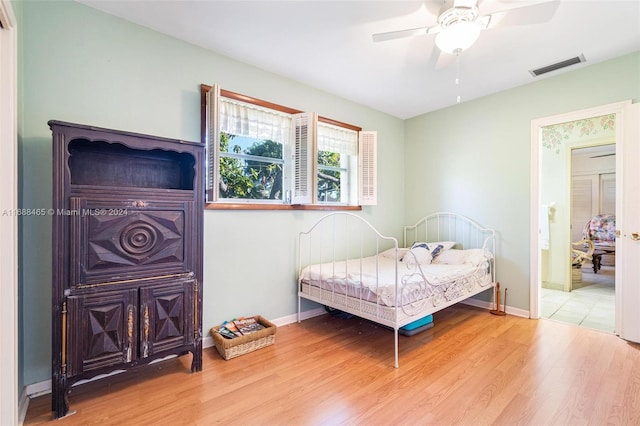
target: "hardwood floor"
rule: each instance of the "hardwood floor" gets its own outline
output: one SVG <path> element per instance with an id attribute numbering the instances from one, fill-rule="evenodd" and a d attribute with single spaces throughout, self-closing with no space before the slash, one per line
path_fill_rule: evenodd
<path id="1" fill-rule="evenodd" d="M 458 304 L 434 315 L 435 326 L 420 334 L 400 339 L 400 369 L 393 368 L 393 332 L 359 318 L 341 319 L 327 315 L 278 328 L 275 345 L 224 362 L 213 347 L 204 349 L 203 372 L 190 374 L 190 356 L 156 364 L 132 374 L 114 376 L 74 388 L 70 397 L 71 409 L 77 412 L 57 421 L 60 426 L 81 424 L 146 425 L 216 424 L 231 425 L 448 425 L 453 424 L 476 425 L 535 425 L 640 424 L 640 345 L 629 343 L 610 334 L 546 320 L 537 321 L 511 316 L 492 316 L 485 310 Z M 50 394 L 31 401 L 24 425 L 36 425 L 51 421 Z"/>

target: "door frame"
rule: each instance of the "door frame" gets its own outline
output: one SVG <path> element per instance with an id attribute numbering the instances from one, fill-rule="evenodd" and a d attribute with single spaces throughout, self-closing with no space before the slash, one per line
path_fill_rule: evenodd
<path id="1" fill-rule="evenodd" d="M 18 344 L 18 229 L 16 214 L 0 217 L 0 233 L 3 237 L 0 243 L 0 289 L 2 296 L 0 304 L 0 322 L 3 327 L 1 332 L 3 348 L 0 352 L 1 377 L 0 384 L 0 424 L 19 424 L 18 397 L 18 369 L 19 365 Z M 3 165 L 0 169 L 0 180 L 3 184 L 3 189 L 0 193 L 0 205 L 2 210 L 16 211 L 18 206 L 17 199 L 18 174 L 17 169 L 17 59 L 18 55 L 17 38 L 17 22 L 9 0 L 0 0 L 0 152 L 4 158 Z"/>
<path id="2" fill-rule="evenodd" d="M 616 227 L 620 229 L 624 226 L 624 218 L 621 214 L 621 207 L 623 202 L 622 161 L 624 154 L 624 108 L 632 103 L 631 99 L 623 101 L 537 119 L 531 120 L 531 160 L 530 203 L 531 207 L 530 238 L 530 319 L 540 319 L 541 255 L 539 238 L 540 214 L 541 201 L 540 186 L 541 167 L 540 154 L 542 128 L 547 126 L 615 113 L 616 119 L 615 139 L 616 147 Z M 624 266 L 623 256 L 617 254 L 615 268 L 616 285 L 615 300 L 615 329 L 617 334 L 621 327 L 621 317 L 619 307 L 621 303 L 621 289 L 623 284 L 621 280 L 621 271 Z M 616 250 L 616 254 L 621 253 Z"/>

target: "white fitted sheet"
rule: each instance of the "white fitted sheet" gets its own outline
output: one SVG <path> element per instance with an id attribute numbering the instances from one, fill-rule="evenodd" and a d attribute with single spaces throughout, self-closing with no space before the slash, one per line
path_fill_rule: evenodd
<path id="1" fill-rule="evenodd" d="M 477 265 L 469 263 L 451 265 L 447 264 L 419 264 L 399 261 L 397 269 L 395 259 L 379 255 L 357 259 L 324 263 L 308 266 L 303 269 L 300 278 L 301 282 L 338 295 L 342 295 L 388 306 L 401 306 L 428 298 L 441 298 L 449 300 L 459 296 L 466 290 L 478 285 L 483 286 L 491 283 L 488 260 Z M 396 274 L 398 283 L 397 294 L 395 290 Z"/>

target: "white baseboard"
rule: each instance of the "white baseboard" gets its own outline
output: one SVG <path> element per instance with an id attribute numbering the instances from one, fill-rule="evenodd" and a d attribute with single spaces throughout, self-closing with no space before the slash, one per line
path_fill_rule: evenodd
<path id="1" fill-rule="evenodd" d="M 304 320 L 319 316 L 327 313 L 323 307 L 319 307 L 311 310 L 305 311 L 300 313 L 300 320 Z M 298 321 L 297 314 L 293 314 L 271 321 L 277 326 L 282 326 L 294 323 Z"/>
<path id="2" fill-rule="evenodd" d="M 27 413 L 28 406 L 30 400 L 27 391 L 28 386 L 25 386 L 22 391 L 19 398 L 18 405 L 18 425 L 22 426 Z M 49 388 L 51 388 L 51 382 L 49 379 Z"/>
<path id="3" fill-rule="evenodd" d="M 477 299 L 470 298 L 460 302 L 460 303 L 481 308 L 490 309 L 494 309 L 494 303 L 477 300 Z M 530 318 L 530 314 L 528 310 L 525 310 L 508 306 L 504 308 L 506 313 L 512 315 L 525 318 Z"/>
<path id="4" fill-rule="evenodd" d="M 23 389 L 20 396 L 18 405 L 19 425 L 22 425 L 26 416 L 29 404 L 31 398 L 33 398 L 50 393 L 52 389 L 52 380 L 47 380 L 45 381 L 39 382 L 27 385 Z"/>
<path id="5" fill-rule="evenodd" d="M 282 317 L 269 321 L 278 326 L 282 326 L 294 323 L 298 320 L 297 314 L 294 314 Z M 321 315 L 326 314 L 325 308 L 317 308 L 311 310 L 305 311 L 300 313 L 300 319 L 304 320 Z M 213 338 L 210 336 L 206 336 L 208 337 L 203 338 L 203 348 L 208 348 L 214 346 Z"/>

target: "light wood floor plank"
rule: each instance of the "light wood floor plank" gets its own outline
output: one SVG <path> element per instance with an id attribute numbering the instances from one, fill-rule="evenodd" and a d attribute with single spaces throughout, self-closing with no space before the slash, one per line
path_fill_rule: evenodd
<path id="1" fill-rule="evenodd" d="M 203 372 L 190 374 L 190 357 L 168 360 L 130 374 L 117 375 L 74 388 L 70 397 L 71 407 L 76 413 L 59 420 L 58 425 L 213 425 L 516 425 L 600 425 L 604 424 L 629 425 L 640 424 L 640 345 L 629 343 L 613 335 L 546 320 L 535 321 L 511 316 L 497 317 L 477 308 L 457 304 L 434 315 L 435 326 L 425 332 L 400 339 L 400 369 L 393 368 L 393 331 L 358 318 L 342 319 L 327 315 L 278 328 L 275 345 L 225 362 L 212 347 L 204 350 Z M 50 394 L 32 400 L 24 424 L 36 425 L 51 422 Z"/>

